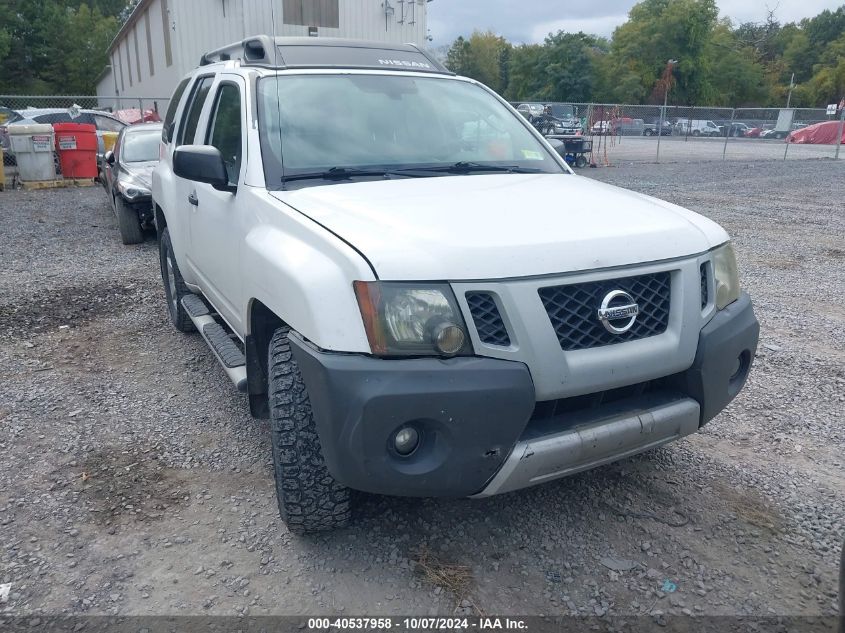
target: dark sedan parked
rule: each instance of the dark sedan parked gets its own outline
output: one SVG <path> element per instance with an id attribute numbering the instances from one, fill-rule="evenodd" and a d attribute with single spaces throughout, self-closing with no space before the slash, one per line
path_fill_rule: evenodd
<path id="1" fill-rule="evenodd" d="M 644 136 L 657 136 L 657 131 L 661 124 L 660 117 L 652 119 L 645 122 L 643 133 Z M 662 125 L 661 136 L 672 136 L 672 124 L 667 120 L 663 120 Z"/>
<path id="2" fill-rule="evenodd" d="M 746 123 L 742 122 L 726 120 L 717 120 L 716 124 L 719 130 L 721 136 L 729 136 L 737 138 L 746 136 L 746 132 L 751 129 Z"/>
<path id="3" fill-rule="evenodd" d="M 144 240 L 143 228 L 152 228 L 153 216 L 151 201 L 151 182 L 152 172 L 159 159 L 159 146 L 162 128 L 161 122 L 136 125 L 124 128 L 119 134 L 113 151 L 105 153 L 103 185 L 108 195 L 119 224 L 120 234 L 124 244 L 135 244 Z"/>

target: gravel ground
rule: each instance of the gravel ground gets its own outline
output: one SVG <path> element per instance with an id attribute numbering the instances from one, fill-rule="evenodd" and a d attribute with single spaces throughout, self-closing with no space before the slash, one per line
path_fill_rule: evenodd
<path id="1" fill-rule="evenodd" d="M 838 554 L 845 516 L 845 429 L 841 413 L 845 399 L 845 228 L 843 163 L 811 161 L 648 166 L 582 170 L 581 174 L 663 197 L 714 218 L 735 236 L 744 286 L 752 294 L 762 326 L 760 351 L 748 386 L 729 408 L 699 434 L 644 455 L 523 492 L 485 500 L 417 500 L 362 496 L 353 528 L 305 539 L 289 534 L 276 514 L 267 424 L 250 419 L 246 400 L 235 392 L 198 336 L 177 334 L 167 322 L 154 241 L 124 248 L 103 192 L 99 188 L 0 193 L 0 452 L 0 587 L 10 584 L 8 596 L 0 592 L 0 614 L 449 614 L 453 613 L 810 615 L 835 613 Z"/>

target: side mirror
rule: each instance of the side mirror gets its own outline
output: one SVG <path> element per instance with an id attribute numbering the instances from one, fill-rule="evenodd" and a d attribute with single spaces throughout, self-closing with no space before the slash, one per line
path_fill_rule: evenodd
<path id="1" fill-rule="evenodd" d="M 115 161 L 115 157 L 113 151 L 109 150 L 104 155 L 104 161 L 110 165 L 114 165 Z"/>
<path id="2" fill-rule="evenodd" d="M 183 145 L 176 149 L 173 156 L 173 167 L 175 175 L 192 181 L 206 183 L 220 190 L 234 190 L 234 187 L 230 185 L 226 168 L 222 155 L 217 148 L 207 145 Z"/>

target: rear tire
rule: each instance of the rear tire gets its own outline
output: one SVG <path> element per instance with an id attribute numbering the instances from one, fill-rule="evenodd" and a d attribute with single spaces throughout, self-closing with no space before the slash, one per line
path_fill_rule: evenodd
<path id="1" fill-rule="evenodd" d="M 578 155 L 575 160 L 575 166 L 578 168 L 582 168 L 586 166 L 587 162 L 586 158 L 582 155 Z"/>
<path id="2" fill-rule="evenodd" d="M 124 245 L 138 244 L 144 242 L 144 235 L 141 227 L 140 220 L 137 213 L 123 201 L 119 196 L 114 199 L 115 213 L 117 219 L 121 238 Z"/>
<path id="3" fill-rule="evenodd" d="M 281 517 L 291 532 L 300 534 L 337 529 L 347 525 L 350 518 L 350 490 L 333 479 L 325 464 L 306 386 L 291 352 L 287 326 L 276 330 L 270 343 L 268 355 L 268 390 L 274 471 L 278 504 Z"/>
<path id="4" fill-rule="evenodd" d="M 161 234 L 159 245 L 161 271 L 170 319 L 176 329 L 181 332 L 190 332 L 195 330 L 193 323 L 181 303 L 182 298 L 190 293 L 182 277 L 175 259 L 169 234 L 169 230 L 166 226 Z"/>

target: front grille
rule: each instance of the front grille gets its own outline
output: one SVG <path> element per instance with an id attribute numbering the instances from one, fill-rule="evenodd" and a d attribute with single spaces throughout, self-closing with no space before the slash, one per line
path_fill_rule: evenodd
<path id="1" fill-rule="evenodd" d="M 465 296 L 480 339 L 485 344 L 506 347 L 510 345 L 509 335 L 494 299 L 490 294 L 481 292 L 468 292 Z"/>
<path id="2" fill-rule="evenodd" d="M 701 305 L 702 311 L 707 305 L 709 300 L 708 293 L 708 282 L 707 278 L 708 276 L 707 271 L 708 267 L 706 262 L 701 264 L 700 269 L 700 283 L 701 301 Z"/>
<path id="3" fill-rule="evenodd" d="M 636 340 L 660 334 L 666 331 L 669 321 L 671 276 L 669 271 L 602 281 L 541 288 L 539 294 L 556 333 L 563 351 L 574 351 Z M 613 290 L 623 290 L 632 296 L 640 309 L 632 328 L 625 333 L 615 334 L 607 331 L 596 315 L 605 296 Z"/>

